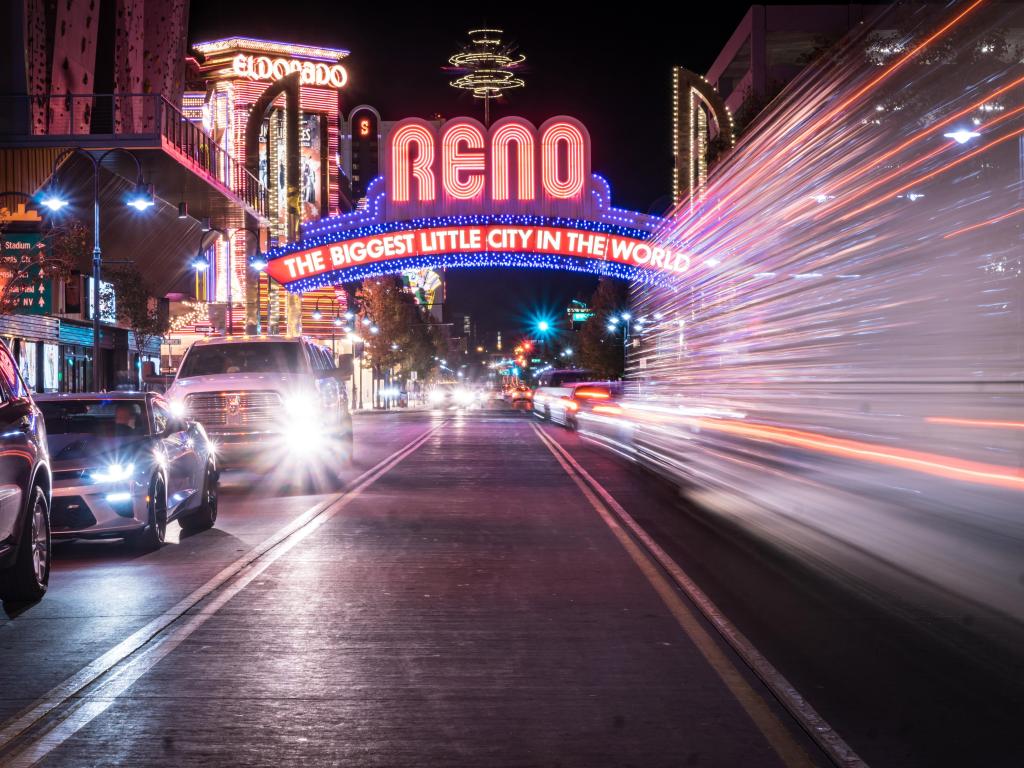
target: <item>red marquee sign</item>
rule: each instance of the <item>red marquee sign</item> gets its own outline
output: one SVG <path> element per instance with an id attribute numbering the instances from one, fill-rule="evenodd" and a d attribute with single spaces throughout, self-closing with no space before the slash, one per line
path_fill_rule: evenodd
<path id="1" fill-rule="evenodd" d="M 451 119 L 441 127 L 414 117 L 397 123 L 386 139 L 384 150 L 388 218 L 396 219 L 492 212 L 497 208 L 510 213 L 534 212 L 543 215 L 584 216 L 590 213 L 590 137 L 581 122 L 565 116 L 548 119 L 538 130 L 524 118 L 505 117 L 486 129 L 479 121 L 466 117 Z"/>
<path id="2" fill-rule="evenodd" d="M 294 291 L 304 291 L 410 268 L 498 266 L 575 270 L 632 279 L 650 280 L 689 272 L 691 261 L 687 253 L 654 246 L 647 241 L 660 218 L 611 207 L 609 184 L 592 173 L 590 136 L 585 127 L 576 119 L 557 115 L 537 127 L 521 117 L 504 117 L 488 127 L 469 117 L 454 118 L 439 125 L 415 117 L 397 122 L 387 135 L 382 148 L 384 173 L 367 188 L 367 205 L 354 212 L 303 225 L 303 241 L 287 244 L 269 253 L 268 275 Z"/>

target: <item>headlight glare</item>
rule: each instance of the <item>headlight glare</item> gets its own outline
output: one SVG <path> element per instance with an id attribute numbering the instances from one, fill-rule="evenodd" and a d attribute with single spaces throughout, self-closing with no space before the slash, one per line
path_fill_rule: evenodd
<path id="1" fill-rule="evenodd" d="M 106 483 L 123 481 L 129 479 L 133 476 L 135 468 L 134 463 L 112 463 L 101 468 L 94 470 L 90 473 L 91 478 L 96 482 Z"/>

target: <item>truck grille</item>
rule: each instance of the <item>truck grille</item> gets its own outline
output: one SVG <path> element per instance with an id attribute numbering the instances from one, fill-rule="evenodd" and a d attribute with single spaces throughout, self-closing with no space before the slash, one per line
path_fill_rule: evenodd
<path id="1" fill-rule="evenodd" d="M 187 415 L 203 424 L 206 429 L 221 427 L 260 430 L 271 429 L 282 414 L 282 402 L 279 393 L 267 391 L 253 391 L 251 392 L 227 392 L 190 394 L 186 399 Z"/>

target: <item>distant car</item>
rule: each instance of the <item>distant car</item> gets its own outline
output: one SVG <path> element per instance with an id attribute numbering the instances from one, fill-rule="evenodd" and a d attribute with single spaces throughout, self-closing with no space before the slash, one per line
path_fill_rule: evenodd
<path id="1" fill-rule="evenodd" d="M 4 343 L 0 340 L 0 600 L 15 602 L 28 602 L 40 599 L 47 590 L 51 564 L 50 520 L 49 516 L 51 479 L 44 424 L 38 409 L 18 372 L 18 365 Z"/>
<path id="2" fill-rule="evenodd" d="M 575 382 L 557 386 L 539 387 L 534 394 L 534 414 L 541 418 L 552 421 L 574 430 L 578 428 L 580 416 L 592 413 L 595 407 L 606 411 L 621 391 L 621 385 L 617 382 L 598 381 L 600 382 Z"/>
<path id="3" fill-rule="evenodd" d="M 123 538 L 144 551 L 155 549 L 163 544 L 168 523 L 176 519 L 187 532 L 211 528 L 217 519 L 218 469 L 214 453 L 201 424 L 171 415 L 168 403 L 155 393 L 114 392 L 91 394 L 39 395 L 37 401 L 45 421 L 54 477 L 51 521 L 53 538 Z"/>
<path id="4" fill-rule="evenodd" d="M 290 460 L 289 473 L 334 468 L 352 460 L 353 436 L 346 383 L 351 374 L 351 356 L 344 358 L 345 365 L 338 367 L 329 349 L 305 337 L 267 336 L 238 336 L 203 339 L 194 343 L 187 352 L 166 395 L 175 413 L 201 422 L 214 443 L 223 466 L 247 465 L 259 460 L 267 467 L 277 467 L 283 458 Z"/>
<path id="5" fill-rule="evenodd" d="M 443 383 L 435 386 L 428 394 L 428 402 L 434 408 L 456 408 L 467 409 L 480 404 L 481 395 L 470 386 L 452 383 Z"/>
<path id="6" fill-rule="evenodd" d="M 533 391 L 525 385 L 521 385 L 510 390 L 508 394 L 508 400 L 513 408 L 528 410 L 532 409 Z"/>

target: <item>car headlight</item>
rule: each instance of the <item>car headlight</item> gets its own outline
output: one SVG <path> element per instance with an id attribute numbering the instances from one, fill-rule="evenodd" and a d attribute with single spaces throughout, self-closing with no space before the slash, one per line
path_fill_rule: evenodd
<path id="1" fill-rule="evenodd" d="M 431 403 L 437 404 L 442 403 L 445 399 L 445 392 L 438 390 L 434 390 L 430 392 L 429 399 Z"/>
<path id="2" fill-rule="evenodd" d="M 315 403 L 309 395 L 294 395 L 285 399 L 284 405 L 287 415 L 293 419 L 306 420 L 315 417 L 317 409 Z"/>
<path id="3" fill-rule="evenodd" d="M 461 388 L 454 393 L 454 398 L 457 403 L 465 405 L 471 404 L 474 400 L 474 396 L 472 392 Z"/>
<path id="4" fill-rule="evenodd" d="M 132 477 L 136 466 L 132 463 L 112 463 L 101 468 L 93 470 L 90 474 L 91 479 L 97 482 L 103 483 L 124 481 Z"/>
<path id="5" fill-rule="evenodd" d="M 187 408 L 184 399 L 178 400 L 171 400 L 168 407 L 169 407 L 170 414 L 176 418 L 184 418 L 187 414 Z"/>

